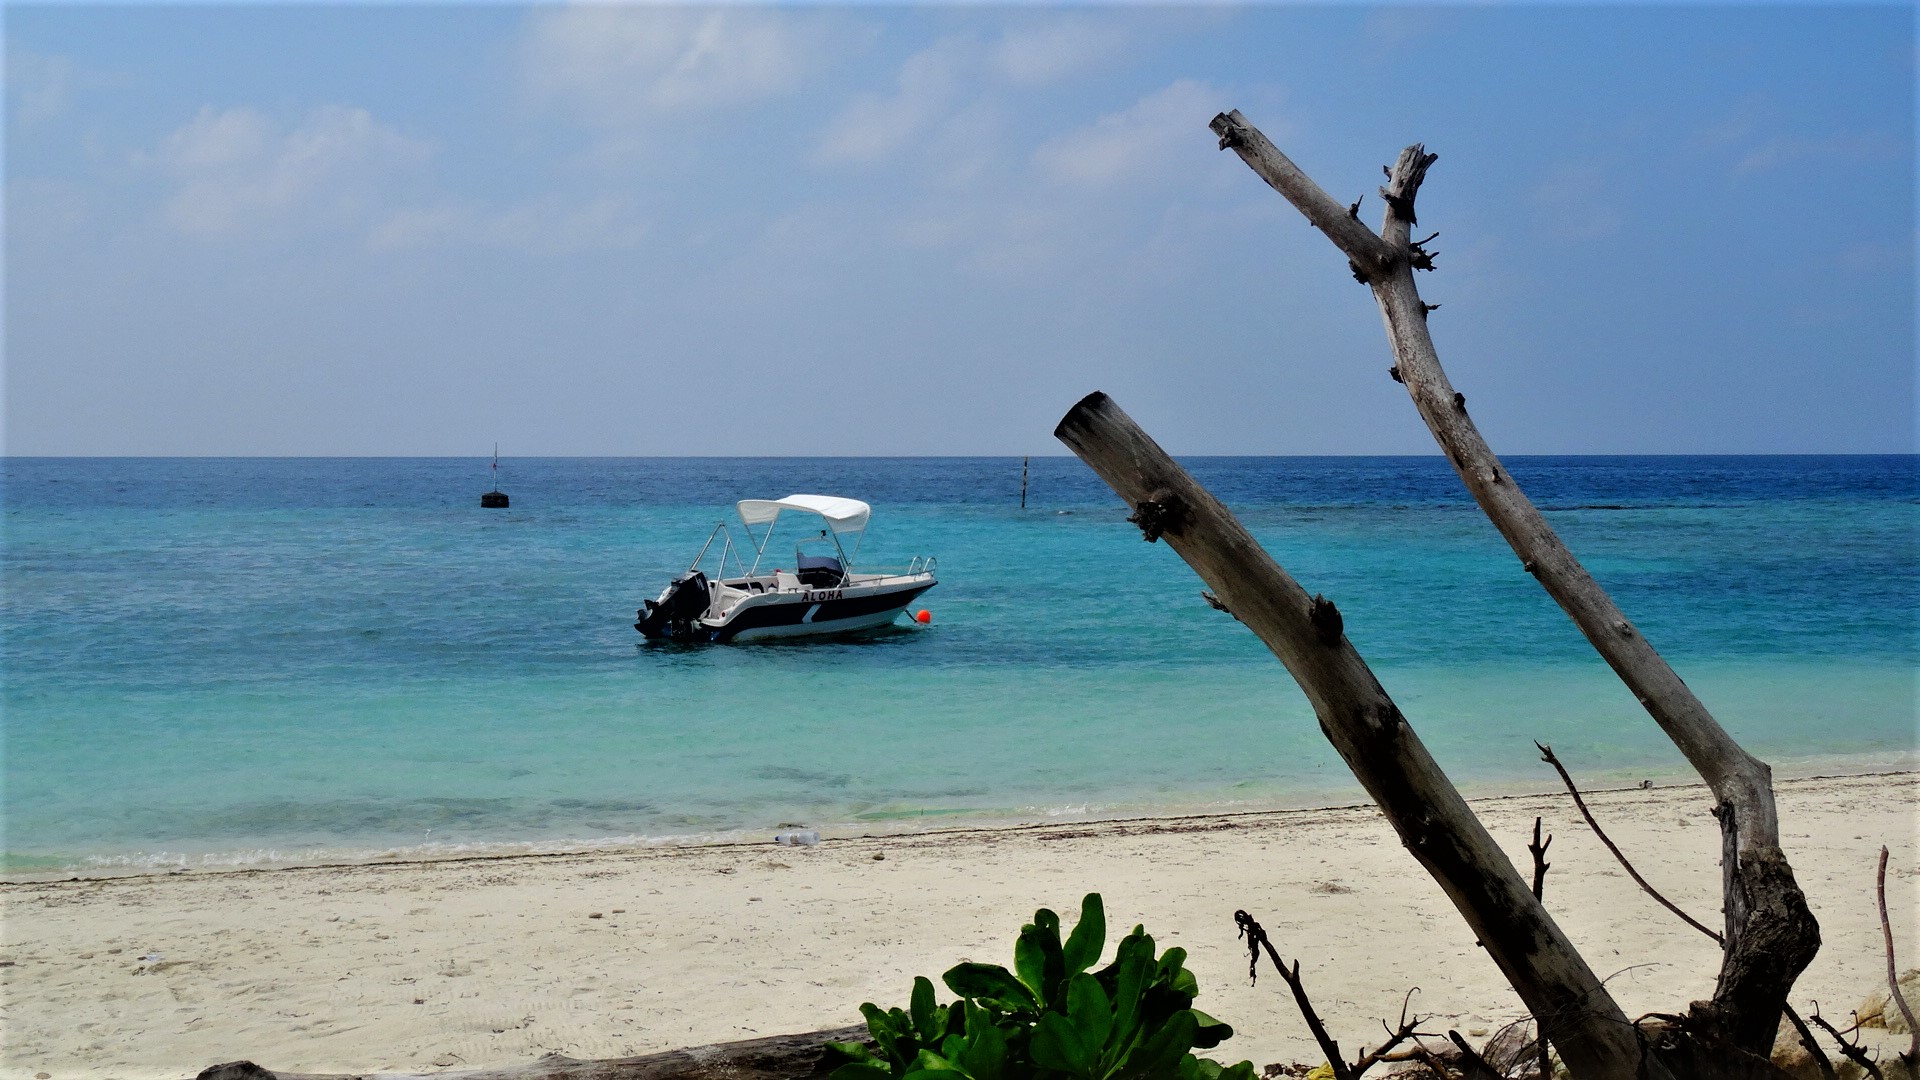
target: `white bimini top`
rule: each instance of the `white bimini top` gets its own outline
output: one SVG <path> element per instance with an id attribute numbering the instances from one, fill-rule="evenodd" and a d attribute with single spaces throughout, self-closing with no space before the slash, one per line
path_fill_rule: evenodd
<path id="1" fill-rule="evenodd" d="M 825 518 L 837 534 L 861 532 L 867 525 L 871 509 L 868 503 L 848 498 L 807 494 L 794 494 L 778 500 L 740 500 L 736 506 L 743 523 L 748 526 L 763 525 L 771 527 L 783 510 L 798 510 L 817 514 Z"/>

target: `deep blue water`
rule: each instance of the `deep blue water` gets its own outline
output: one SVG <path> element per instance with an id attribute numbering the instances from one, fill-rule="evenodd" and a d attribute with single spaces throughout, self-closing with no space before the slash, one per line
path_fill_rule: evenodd
<path id="1" fill-rule="evenodd" d="M 487 463 L 458 459 L 13 459 L 4 460 L 5 857 L 14 869 L 120 863 L 281 861 L 526 843 L 548 846 L 771 831 L 784 823 L 855 829 L 1350 800 L 1358 793 L 1280 666 L 1241 626 L 1201 602 L 1199 582 L 1164 545 L 1144 545 L 1115 497 L 1075 458 L 1034 459 L 1026 510 L 1018 509 L 1018 459 L 529 459 L 502 464 L 512 510 L 480 510 Z M 1786 771 L 1913 762 L 1920 631 L 1920 465 L 1902 457 L 1509 458 L 1510 470 L 1613 596 L 1738 738 Z M 1338 601 L 1350 636 L 1444 765 L 1466 785 L 1508 787 L 1548 782 L 1531 749 L 1536 737 L 1596 781 L 1681 772 L 1680 759 L 1479 514 L 1442 458 L 1200 458 L 1187 462 L 1307 588 Z M 831 643 L 692 648 L 640 645 L 632 611 L 686 564 L 733 499 L 798 491 L 857 496 L 876 505 L 863 563 L 937 554 L 942 584 L 924 598 L 933 624 Z"/>

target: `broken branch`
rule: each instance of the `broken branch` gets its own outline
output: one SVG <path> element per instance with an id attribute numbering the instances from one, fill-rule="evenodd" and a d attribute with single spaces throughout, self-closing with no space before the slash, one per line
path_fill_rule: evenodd
<path id="1" fill-rule="evenodd" d="M 1686 923 L 1724 945 L 1722 936 L 1695 919 L 1667 899 L 1647 882 L 1601 828 L 1588 808 L 1570 775 L 1548 746 L 1536 742 L 1536 746 L 1541 752 L 1543 760 L 1555 768 L 1573 799 L 1575 804 L 1592 831 L 1643 891 Z"/>
<path id="2" fill-rule="evenodd" d="M 1293 204 L 1313 225 L 1333 240 L 1355 265 L 1355 273 L 1380 271 L 1395 253 L 1358 218 L 1358 200 L 1349 208 L 1332 198 L 1236 110 L 1215 116 L 1209 127 L 1219 136 L 1221 149 L 1232 149 L 1264 180 Z"/>
<path id="3" fill-rule="evenodd" d="M 1542 842 L 1542 818 L 1536 815 L 1532 839 L 1528 846 L 1533 862 L 1533 875 L 1532 892 L 1537 900 L 1543 900 L 1543 891 L 1545 875 L 1551 864 L 1547 863 L 1544 858 L 1547 848 L 1553 842 L 1550 834 Z"/>
<path id="4" fill-rule="evenodd" d="M 1460 1053 L 1460 1066 L 1463 1072 L 1463 1080 L 1502 1080 L 1500 1073 L 1493 1069 L 1466 1041 L 1457 1030 L 1449 1030 L 1446 1035 Z"/>
<path id="5" fill-rule="evenodd" d="M 1338 1044 L 1330 1035 L 1314 1009 L 1300 979 L 1298 961 L 1290 969 L 1280 958 L 1260 924 L 1244 910 L 1237 910 L 1234 916 L 1239 936 L 1246 938 L 1249 950 L 1249 979 L 1257 982 L 1257 964 L 1263 947 L 1273 965 L 1287 983 L 1295 999 L 1296 1004 L 1335 1075 L 1335 1080 L 1356 1080 L 1357 1074 L 1345 1062 Z"/>
<path id="6" fill-rule="evenodd" d="M 1415 1015 L 1409 1020 L 1408 1011 L 1412 993 L 1417 992 L 1418 987 L 1413 987 L 1405 996 L 1397 1028 L 1387 1030 L 1389 1039 L 1373 1051 L 1363 1051 L 1362 1055 L 1354 1064 L 1352 1070 L 1354 1077 L 1358 1078 L 1375 1064 L 1385 1061 L 1400 1060 L 1393 1052 L 1403 1041 L 1421 1035 L 1417 1028 L 1424 1018 Z M 1381 1026 L 1386 1029 L 1384 1019 Z"/>
<path id="7" fill-rule="evenodd" d="M 1876 886 L 1880 923 L 1883 932 L 1890 1000 L 1898 1006 L 1911 1034 L 1911 1043 L 1906 1055 L 1910 1062 L 1920 1059 L 1920 1025 L 1916 1025 L 1915 1016 L 1900 987 L 1886 900 L 1886 873 L 1890 850 L 1883 844 L 1879 857 Z"/>
<path id="8" fill-rule="evenodd" d="M 1803 1019 L 1789 1006 L 1785 1008 L 1784 1013 L 1796 1031 L 1802 1046 L 1806 1049 L 1814 1061 L 1821 1074 L 1822 1080 L 1839 1080 L 1831 1061 L 1817 1041 Z"/>
<path id="9" fill-rule="evenodd" d="M 1834 1039 L 1843 1055 L 1858 1065 L 1876 1080 L 1885 1080 L 1876 1064 L 1860 1044 L 1850 1041 L 1847 1034 L 1857 1033 L 1859 1028 L 1857 1023 L 1844 1033 L 1837 1029 L 1820 1015 L 1816 1001 L 1814 1011 L 1810 1017 L 1811 1021 L 1818 1025 Z"/>

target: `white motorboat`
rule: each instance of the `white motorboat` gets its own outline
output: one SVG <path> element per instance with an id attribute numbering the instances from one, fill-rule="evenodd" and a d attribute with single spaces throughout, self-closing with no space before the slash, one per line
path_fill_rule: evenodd
<path id="1" fill-rule="evenodd" d="M 727 521 L 717 523 L 690 567 L 640 610 L 634 628 L 648 638 L 686 642 L 719 642 L 846 633 L 890 625 L 909 603 L 936 584 L 934 557 L 914 557 L 906 567 L 856 569 L 854 563 L 872 512 L 868 504 L 855 499 L 796 493 L 778 500 L 748 499 L 735 504 L 748 542 L 738 546 Z M 776 523 L 786 511 L 816 516 L 824 527 L 796 544 L 793 569 L 761 570 Z M 719 540 L 721 544 L 714 575 L 700 569 Z M 738 572 L 728 577 L 729 561 Z"/>

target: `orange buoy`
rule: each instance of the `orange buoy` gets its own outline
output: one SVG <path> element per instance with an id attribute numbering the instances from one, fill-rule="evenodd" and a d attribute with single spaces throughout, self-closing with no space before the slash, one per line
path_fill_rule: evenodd
<path id="1" fill-rule="evenodd" d="M 932 616 L 930 611 L 926 609 L 922 609 L 916 613 L 914 617 L 916 621 L 922 624 L 929 624 L 932 620 Z"/>

